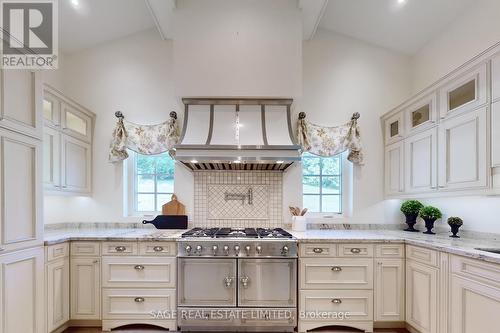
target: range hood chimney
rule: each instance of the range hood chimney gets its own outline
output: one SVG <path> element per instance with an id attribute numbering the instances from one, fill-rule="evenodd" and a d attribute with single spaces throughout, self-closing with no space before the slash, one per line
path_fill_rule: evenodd
<path id="1" fill-rule="evenodd" d="M 276 99 L 266 98 L 183 98 L 185 106 L 184 123 L 180 143 L 175 146 L 175 159 L 180 161 L 192 170 L 272 170 L 283 171 L 295 161 L 300 161 L 300 146 L 296 145 L 293 137 L 290 110 L 293 100 L 281 98 Z"/>

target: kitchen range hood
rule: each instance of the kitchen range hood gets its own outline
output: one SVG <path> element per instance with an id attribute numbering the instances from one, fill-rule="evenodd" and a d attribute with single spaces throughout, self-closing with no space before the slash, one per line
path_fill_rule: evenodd
<path id="1" fill-rule="evenodd" d="M 300 161 L 300 146 L 296 145 L 293 137 L 290 110 L 293 99 L 249 98 L 184 98 L 183 102 L 185 106 L 184 123 L 180 143 L 174 147 L 175 153 L 174 158 L 193 170 L 274 170 L 283 171 L 296 161 Z"/>

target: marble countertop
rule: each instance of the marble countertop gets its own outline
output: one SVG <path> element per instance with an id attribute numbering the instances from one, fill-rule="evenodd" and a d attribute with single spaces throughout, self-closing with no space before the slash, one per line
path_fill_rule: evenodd
<path id="1" fill-rule="evenodd" d="M 297 239 L 299 243 L 304 242 L 336 242 L 341 243 L 352 242 L 389 243 L 394 242 L 415 245 L 481 260 L 500 264 L 500 254 L 496 254 L 478 250 L 474 248 L 500 248 L 500 238 L 491 237 L 486 239 L 478 238 L 450 238 L 447 233 L 443 233 L 435 235 L 428 235 L 421 233 L 412 233 L 399 230 L 310 230 L 303 232 L 290 231 Z M 46 230 L 44 234 L 45 245 L 51 245 L 67 241 L 177 241 L 185 230 L 168 229 L 160 230 L 149 228 L 63 228 L 65 229 Z"/>

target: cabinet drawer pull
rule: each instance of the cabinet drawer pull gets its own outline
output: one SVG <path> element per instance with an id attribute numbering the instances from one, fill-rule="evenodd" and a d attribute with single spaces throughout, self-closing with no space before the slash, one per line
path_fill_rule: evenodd
<path id="1" fill-rule="evenodd" d="M 124 246 L 116 246 L 115 249 L 117 252 L 124 252 L 126 249 L 126 247 Z"/>
<path id="2" fill-rule="evenodd" d="M 93 261 L 94 264 L 98 264 L 99 263 L 99 259 L 98 261 L 97 259 Z"/>
<path id="3" fill-rule="evenodd" d="M 161 246 L 155 246 L 154 248 L 153 246 L 153 251 L 157 252 L 161 252 L 165 249 Z"/>
<path id="4" fill-rule="evenodd" d="M 341 304 L 342 302 L 342 300 L 340 299 L 332 299 L 331 303 L 332 302 L 334 304 Z"/>
<path id="5" fill-rule="evenodd" d="M 137 297 L 133 300 L 138 303 L 142 303 L 146 300 L 142 297 Z"/>
<path id="6" fill-rule="evenodd" d="M 323 249 L 321 248 L 313 248 L 313 252 L 319 254 L 323 252 Z"/>
<path id="7" fill-rule="evenodd" d="M 357 254 L 361 253 L 361 249 L 357 248 L 352 248 L 350 251 L 352 252 L 350 253 Z"/>
<path id="8" fill-rule="evenodd" d="M 336 266 L 335 266 L 330 269 L 334 272 L 338 272 L 342 271 L 342 267 Z"/>
<path id="9" fill-rule="evenodd" d="M 139 271 L 145 270 L 143 269 L 146 268 L 142 265 L 135 265 L 134 268 L 135 269 Z"/>

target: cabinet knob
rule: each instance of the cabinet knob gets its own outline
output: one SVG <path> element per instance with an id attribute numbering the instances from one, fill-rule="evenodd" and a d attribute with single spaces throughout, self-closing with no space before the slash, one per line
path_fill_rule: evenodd
<path id="1" fill-rule="evenodd" d="M 133 300 L 138 303 L 142 303 L 146 300 L 142 297 L 137 297 Z"/>
<path id="2" fill-rule="evenodd" d="M 146 268 L 142 265 L 135 265 L 134 268 L 135 269 L 139 271 L 145 270 L 143 269 Z"/>
<path id="3" fill-rule="evenodd" d="M 332 299 L 331 303 L 332 302 L 334 304 L 341 304 L 342 302 L 342 300 L 340 299 Z"/>
<path id="4" fill-rule="evenodd" d="M 336 266 L 335 266 L 330 269 L 334 272 L 338 272 L 342 271 L 342 267 Z"/>
<path id="5" fill-rule="evenodd" d="M 92 262 L 95 264 L 99 263 L 99 259 L 98 261 L 97 259 Z"/>
<path id="6" fill-rule="evenodd" d="M 317 254 L 319 254 L 323 252 L 323 249 L 321 248 L 313 248 L 313 252 Z"/>
<path id="7" fill-rule="evenodd" d="M 157 252 L 161 252 L 165 249 L 161 246 L 155 246 L 154 248 L 153 246 L 153 251 Z"/>
<path id="8" fill-rule="evenodd" d="M 361 249 L 357 248 L 353 248 L 349 251 L 351 251 L 351 253 L 355 254 L 359 254 L 361 251 Z"/>
<path id="9" fill-rule="evenodd" d="M 115 246 L 115 250 L 118 252 L 123 252 L 127 249 L 126 248 L 125 246 L 117 246 L 116 248 Z"/>

